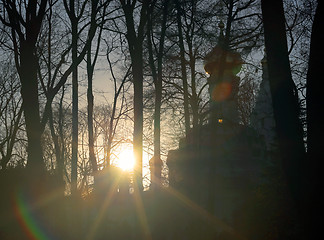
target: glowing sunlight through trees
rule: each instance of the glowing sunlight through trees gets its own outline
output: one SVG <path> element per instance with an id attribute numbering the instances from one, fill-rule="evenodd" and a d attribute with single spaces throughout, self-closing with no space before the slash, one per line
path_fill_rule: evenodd
<path id="1" fill-rule="evenodd" d="M 124 171 L 133 171 L 135 164 L 135 160 L 133 152 L 134 151 L 130 148 L 125 148 L 121 150 L 121 151 L 117 157 L 115 164 L 116 166 L 120 168 Z"/>

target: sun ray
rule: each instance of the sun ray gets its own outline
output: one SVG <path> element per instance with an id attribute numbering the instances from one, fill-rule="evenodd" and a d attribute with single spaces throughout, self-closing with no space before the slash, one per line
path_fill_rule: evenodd
<path id="1" fill-rule="evenodd" d="M 232 234 L 239 240 L 246 240 L 246 238 L 240 235 L 230 226 L 224 222 L 219 219 L 215 216 L 211 214 L 202 207 L 200 206 L 189 198 L 173 188 L 169 186 L 170 187 L 164 188 L 166 192 L 171 195 L 175 197 L 181 202 L 190 210 L 207 220 L 215 226 L 227 232 Z"/>
<path id="2" fill-rule="evenodd" d="M 40 210 L 45 207 L 52 206 L 53 202 L 58 200 L 62 200 L 64 190 L 63 186 L 58 187 L 54 188 L 48 188 L 46 194 L 43 189 L 44 189 L 45 185 L 42 185 L 40 190 L 34 188 L 40 188 L 39 186 L 32 188 L 30 186 L 26 188 L 16 188 L 13 201 L 14 210 L 14 214 L 17 219 L 19 223 L 23 228 L 25 232 L 30 238 L 35 239 L 51 239 L 54 237 L 54 233 L 47 229 L 45 224 L 41 223 L 37 213 Z"/>
<path id="3" fill-rule="evenodd" d="M 86 238 L 87 240 L 94 239 L 96 232 L 100 224 L 106 213 L 106 211 L 112 201 L 113 198 L 117 191 L 118 186 L 122 176 L 123 175 L 119 174 L 118 177 L 116 177 L 113 183 L 111 188 L 110 188 L 102 205 L 99 211 L 97 212 L 99 213 L 91 227 L 88 234 Z"/>
<path id="4" fill-rule="evenodd" d="M 143 203 L 138 186 L 138 185 L 135 181 L 134 186 L 134 196 L 136 208 L 136 212 L 138 216 L 140 223 L 141 229 L 142 227 L 143 235 L 144 235 L 142 239 L 149 240 L 153 239 L 152 238 L 148 223 L 147 217 L 145 211 Z"/>

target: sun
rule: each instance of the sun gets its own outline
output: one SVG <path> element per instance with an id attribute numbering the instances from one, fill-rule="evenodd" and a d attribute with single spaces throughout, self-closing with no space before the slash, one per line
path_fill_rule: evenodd
<path id="1" fill-rule="evenodd" d="M 123 149 L 118 156 L 117 163 L 116 161 L 116 166 L 120 168 L 124 171 L 132 171 L 134 168 L 135 164 L 135 160 L 134 155 L 132 149 L 125 148 L 127 149 Z"/>

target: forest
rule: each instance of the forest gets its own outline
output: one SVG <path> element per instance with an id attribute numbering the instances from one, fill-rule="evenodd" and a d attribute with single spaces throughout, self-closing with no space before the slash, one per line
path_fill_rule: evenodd
<path id="1" fill-rule="evenodd" d="M 323 3 L 319 0 L 75 0 L 0 0 L 0 239 L 49 239 L 214 239 L 218 240 L 269 239 L 312 239 L 321 235 L 322 202 L 319 195 L 323 185 L 320 172 L 321 152 L 324 148 L 323 133 L 324 102 L 321 90 L 324 86 L 321 70 L 323 52 Z"/>

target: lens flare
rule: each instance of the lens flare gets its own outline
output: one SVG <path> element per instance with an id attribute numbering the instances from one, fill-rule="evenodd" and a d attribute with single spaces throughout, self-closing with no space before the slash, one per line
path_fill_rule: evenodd
<path id="1" fill-rule="evenodd" d="M 232 92 L 232 86 L 231 84 L 226 82 L 222 82 L 222 83 L 217 84 L 214 88 L 212 92 L 212 99 L 217 102 L 223 101 L 229 98 Z"/>
<path id="2" fill-rule="evenodd" d="M 134 169 L 135 163 L 135 158 L 132 149 L 127 149 L 129 148 L 122 150 L 118 157 L 118 159 L 116 163 L 116 165 L 124 171 L 131 171 Z"/>
<path id="3" fill-rule="evenodd" d="M 49 237 L 49 234 L 39 220 L 39 218 L 37 217 L 35 209 L 31 203 L 30 199 L 27 194 L 25 194 L 22 190 L 18 190 L 15 195 L 14 204 L 14 209 L 15 215 L 26 234 L 28 239 L 33 240 L 49 240 L 54 238 Z"/>

